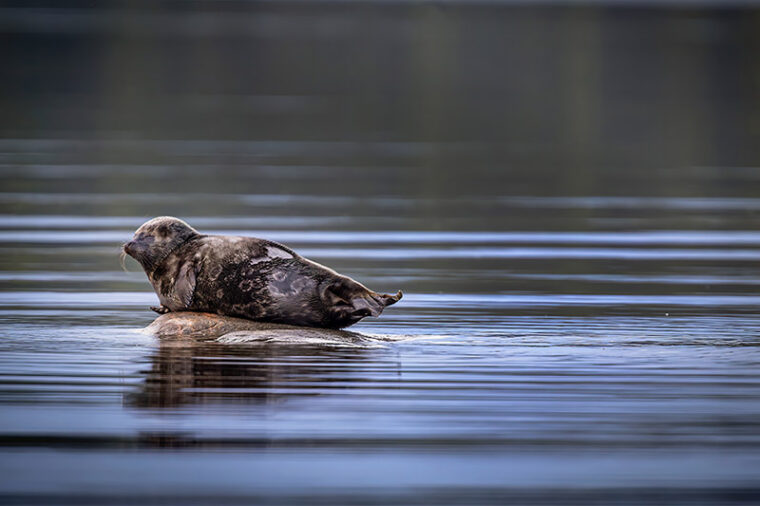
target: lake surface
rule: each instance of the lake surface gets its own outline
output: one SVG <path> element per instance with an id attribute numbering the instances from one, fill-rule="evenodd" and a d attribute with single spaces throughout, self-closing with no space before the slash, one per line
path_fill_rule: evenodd
<path id="1" fill-rule="evenodd" d="M 321 5 L 229 2 L 216 11 L 207 4 L 55 9 L 42 2 L 0 10 L 7 74 L 0 84 L 0 459 L 0 500 L 5 504 L 644 504 L 747 504 L 760 502 L 760 143 L 758 139 L 758 11 L 751 9 L 627 9 L 331 3 Z M 153 321 L 156 298 L 136 262 L 119 263 L 120 246 L 141 223 L 156 215 L 180 216 L 202 232 L 256 236 L 276 240 L 379 291 L 406 294 L 398 304 L 350 329 L 375 338 L 365 346 L 171 344 L 134 332 Z"/>

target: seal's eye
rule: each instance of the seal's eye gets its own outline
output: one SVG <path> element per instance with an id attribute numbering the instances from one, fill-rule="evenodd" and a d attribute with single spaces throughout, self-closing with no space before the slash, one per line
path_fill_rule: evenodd
<path id="1" fill-rule="evenodd" d="M 150 244 L 154 242 L 156 238 L 152 235 L 147 235 L 143 233 L 139 233 L 134 239 L 134 242 L 145 244 Z"/>

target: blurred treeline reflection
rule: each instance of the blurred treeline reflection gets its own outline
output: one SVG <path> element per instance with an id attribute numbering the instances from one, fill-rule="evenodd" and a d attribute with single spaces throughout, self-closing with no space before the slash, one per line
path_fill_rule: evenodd
<path id="1" fill-rule="evenodd" d="M 193 164 L 218 171 L 280 166 L 357 167 L 357 178 L 395 177 L 391 188 L 404 188 L 411 176 L 414 187 L 430 193 L 535 193 L 545 184 L 564 194 L 615 194 L 629 171 L 649 171 L 659 185 L 669 194 L 682 177 L 664 169 L 757 165 L 760 152 L 760 8 L 730 8 L 718 1 L 711 7 L 529 6 L 506 3 L 324 2 L 101 2 L 94 8 L 87 2 L 15 2 L 0 9 L 0 35 L 3 47 L 3 77 L 0 82 L 0 139 L 84 139 L 83 146 L 47 147 L 50 157 L 13 158 L 14 145 L 4 145 L 5 162 L 73 164 Z M 78 181 L 81 189 L 126 182 Z M 413 169 L 414 176 L 382 171 L 384 167 Z M 185 140 L 180 144 L 143 144 L 141 140 Z M 208 144 L 218 140 L 255 143 Z M 127 181 L 136 190 L 144 191 L 139 182 Z M 349 192 L 352 183 L 338 176 Z M 706 194 L 698 187 L 686 194 Z"/>

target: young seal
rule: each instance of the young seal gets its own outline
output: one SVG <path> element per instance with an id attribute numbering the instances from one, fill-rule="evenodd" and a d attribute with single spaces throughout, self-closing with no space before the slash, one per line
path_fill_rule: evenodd
<path id="1" fill-rule="evenodd" d="M 385 307 L 398 301 L 402 296 L 401 290 L 395 295 L 378 294 L 352 279 L 299 255 L 285 246 L 268 240 L 245 237 L 202 235 L 182 220 L 171 217 L 159 217 L 146 222 L 136 231 L 132 240 L 123 246 L 123 251 L 141 264 L 158 296 L 161 306 L 153 309 L 162 314 L 171 311 L 194 311 L 246 318 L 252 320 L 337 329 L 349 326 L 368 316 L 379 316 Z"/>

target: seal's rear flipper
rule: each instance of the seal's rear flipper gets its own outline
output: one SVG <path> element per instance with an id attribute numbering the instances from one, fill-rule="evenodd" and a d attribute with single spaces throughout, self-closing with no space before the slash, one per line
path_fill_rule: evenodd
<path id="1" fill-rule="evenodd" d="M 383 300 L 384 303 L 386 307 L 390 305 L 392 305 L 399 301 L 403 296 L 403 292 L 400 290 L 394 295 L 384 294 L 380 294 L 380 296 Z"/>
<path id="2" fill-rule="evenodd" d="M 327 283 L 322 290 L 321 295 L 322 301 L 329 309 L 331 316 L 328 325 L 338 327 L 348 326 L 368 316 L 378 317 L 386 307 L 398 301 L 403 296 L 400 291 L 395 295 L 379 294 L 350 279 L 345 278 L 334 282 Z"/>

